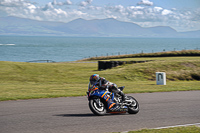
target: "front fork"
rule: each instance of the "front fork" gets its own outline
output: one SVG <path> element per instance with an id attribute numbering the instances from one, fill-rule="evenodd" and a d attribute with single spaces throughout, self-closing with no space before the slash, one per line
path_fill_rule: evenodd
<path id="1" fill-rule="evenodd" d="M 101 104 L 99 97 L 98 99 L 94 99 L 94 100 L 97 104 L 98 108 L 101 107 L 102 107 L 102 102 Z"/>
<path id="2" fill-rule="evenodd" d="M 135 100 L 133 100 L 127 97 L 125 97 L 125 100 L 124 105 L 127 106 L 135 106 L 136 103 Z"/>

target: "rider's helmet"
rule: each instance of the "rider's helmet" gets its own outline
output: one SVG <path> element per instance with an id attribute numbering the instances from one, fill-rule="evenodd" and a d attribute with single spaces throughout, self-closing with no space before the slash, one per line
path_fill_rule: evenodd
<path id="1" fill-rule="evenodd" d="M 98 74 L 95 74 L 91 75 L 90 79 L 89 79 L 91 84 L 95 84 L 100 78 Z"/>

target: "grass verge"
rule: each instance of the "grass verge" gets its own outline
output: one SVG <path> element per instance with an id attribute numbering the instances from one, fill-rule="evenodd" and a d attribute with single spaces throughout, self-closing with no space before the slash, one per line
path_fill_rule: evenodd
<path id="1" fill-rule="evenodd" d="M 0 101 L 11 100 L 23 99 L 44 98 L 60 97 L 75 96 L 84 96 L 87 89 L 87 85 L 89 81 L 89 77 L 93 74 L 96 73 L 110 81 L 115 83 L 119 86 L 126 86 L 125 93 L 137 93 L 152 92 L 175 91 L 200 90 L 200 57 L 170 57 L 148 58 L 134 58 L 134 60 L 146 60 L 150 59 L 155 61 L 150 62 L 134 64 L 127 64 L 103 71 L 97 71 L 98 63 L 36 63 L 14 62 L 8 62 L 0 61 Z M 167 85 L 165 86 L 156 85 L 155 76 L 155 72 L 159 72 L 157 71 L 166 72 L 167 78 Z M 127 58 L 126 60 L 131 60 L 131 58 Z"/>
<path id="2" fill-rule="evenodd" d="M 188 126 L 184 127 L 176 127 L 172 128 L 160 129 L 146 129 L 135 131 L 130 131 L 127 133 L 198 133 L 200 132 L 200 128 L 196 126 Z"/>
<path id="3" fill-rule="evenodd" d="M 185 56 L 200 56 L 200 50 L 184 50 L 180 51 L 169 51 L 165 52 L 149 53 L 140 53 L 136 54 L 120 55 L 108 56 L 94 57 L 83 59 L 84 61 L 99 60 L 105 60 L 116 59 L 131 58 L 149 57 L 170 57 Z"/>

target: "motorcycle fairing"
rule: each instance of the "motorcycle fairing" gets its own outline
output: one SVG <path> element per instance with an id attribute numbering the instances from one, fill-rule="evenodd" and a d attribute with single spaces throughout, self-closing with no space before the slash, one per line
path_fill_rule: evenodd
<path id="1" fill-rule="evenodd" d="M 114 103 L 113 98 L 114 100 L 114 93 L 112 93 L 108 91 L 102 90 L 100 90 L 96 87 L 92 87 L 94 88 L 88 89 L 88 98 L 93 97 L 91 96 L 96 96 L 101 98 L 105 100 L 107 102 L 107 106 L 109 110 L 110 109 L 112 104 L 112 106 L 117 103 Z"/>
<path id="2" fill-rule="evenodd" d="M 96 96 L 105 100 L 107 104 L 107 111 L 110 112 L 125 112 L 127 111 L 127 107 L 126 106 L 122 107 L 118 105 L 114 102 L 114 93 L 110 92 L 106 90 L 101 90 L 97 87 L 99 86 L 96 86 L 96 82 L 93 86 L 90 82 L 88 85 L 88 90 L 87 95 L 88 93 L 88 99 L 89 99 L 94 96 Z M 120 89 L 122 90 L 125 88 L 123 87 Z"/>

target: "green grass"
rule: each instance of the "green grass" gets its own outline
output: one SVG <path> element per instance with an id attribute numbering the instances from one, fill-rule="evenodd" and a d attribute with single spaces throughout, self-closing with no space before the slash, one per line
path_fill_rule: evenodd
<path id="1" fill-rule="evenodd" d="M 200 132 L 200 128 L 196 126 L 189 126 L 185 127 L 176 127 L 172 128 L 160 129 L 146 129 L 135 131 L 130 131 L 127 133 L 198 133 Z"/>
<path id="2" fill-rule="evenodd" d="M 98 65 L 97 63 L 36 63 L 14 62 L 8 62 L 0 61 L 0 101 L 11 100 L 23 99 L 44 98 L 58 97 L 77 96 L 82 96 L 86 94 L 89 78 L 92 74 L 96 73 L 112 82 L 116 83 L 119 87 L 120 86 L 126 85 L 125 93 L 135 93 L 169 91 L 200 90 L 200 57 L 159 57 L 149 58 L 146 57 L 142 58 L 125 58 L 122 60 L 155 60 L 153 61 L 144 63 L 130 64 L 119 66 L 115 68 L 102 71 L 97 71 Z M 167 78 L 167 86 L 156 85 L 155 77 L 155 73 L 159 71 L 166 72 Z"/>
<path id="3" fill-rule="evenodd" d="M 131 58 L 149 57 L 170 57 L 185 56 L 200 56 L 200 50 L 183 50 L 181 51 L 169 51 L 165 52 L 149 53 L 140 53 L 136 54 L 120 55 L 109 56 L 93 57 L 84 59 L 82 59 L 86 61 L 97 60 L 105 60 L 116 59 Z"/>

